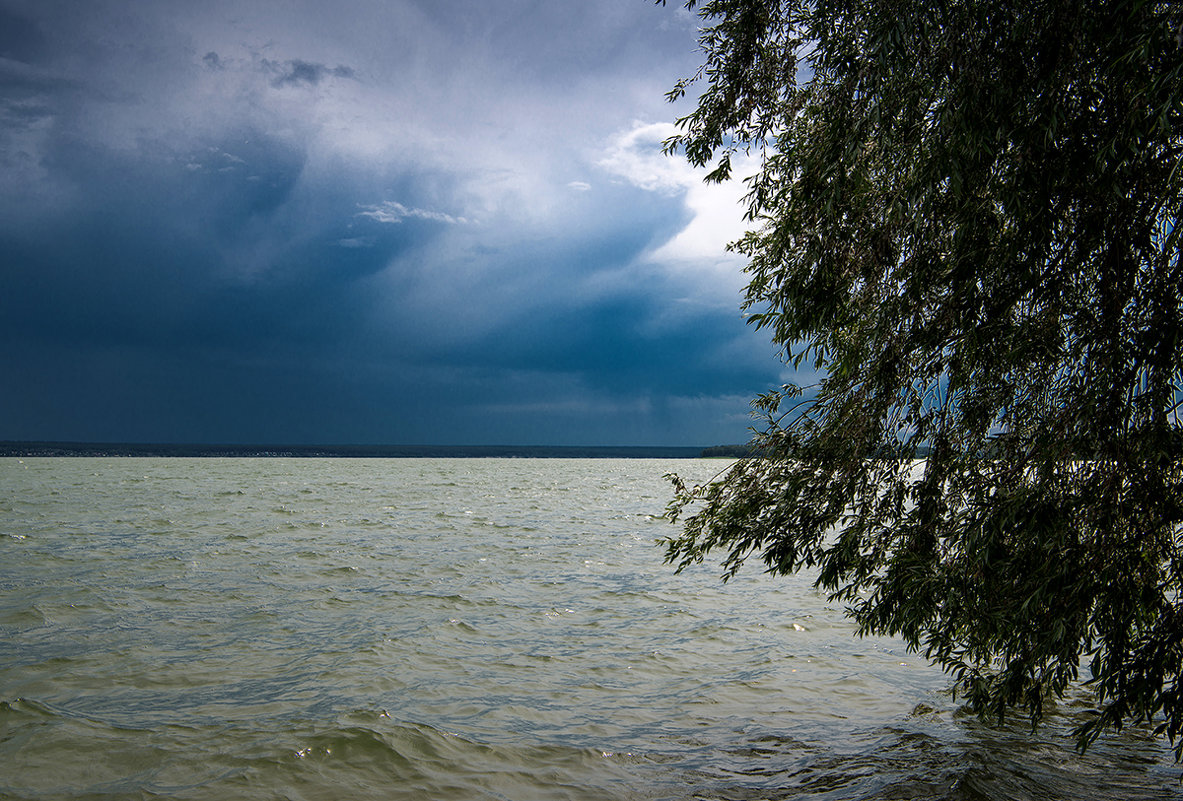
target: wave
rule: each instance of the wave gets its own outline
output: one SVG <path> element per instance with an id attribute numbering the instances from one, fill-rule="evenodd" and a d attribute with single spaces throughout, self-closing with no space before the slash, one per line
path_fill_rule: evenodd
<path id="1" fill-rule="evenodd" d="M 36 700 L 19 698 L 0 702 L 0 762 L 17 769 L 0 778 L 0 797 L 13 800 L 102 798 L 269 799 L 435 799 L 624 799 L 659 798 L 636 789 L 645 785 L 635 771 L 648 761 L 629 754 L 550 744 L 517 745 L 485 744 L 425 724 L 394 721 L 386 712 L 358 711 L 345 714 L 328 724 L 313 719 L 274 721 L 267 729 L 211 726 L 172 726 L 143 729 L 112 726 Z M 38 742 L 35 755 L 25 748 L 35 737 Z"/>

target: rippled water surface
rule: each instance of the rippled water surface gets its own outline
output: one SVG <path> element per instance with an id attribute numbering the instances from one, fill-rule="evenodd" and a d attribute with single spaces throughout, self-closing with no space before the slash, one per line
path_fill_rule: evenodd
<path id="1" fill-rule="evenodd" d="M 510 459 L 76 459 L 0 459 L 0 798 L 365 799 L 1163 799 L 1183 796 L 1178 770 L 1163 744 L 1136 730 L 1105 740 L 1083 758 L 1074 754 L 1065 733 L 1075 723 L 1070 707 L 1032 736 L 1024 725 L 986 727 L 957 710 L 945 676 L 891 640 L 856 639 L 843 615 L 801 579 L 769 579 L 753 569 L 722 586 L 713 567 L 674 576 L 653 542 L 674 530 L 659 518 L 669 495 L 665 471 L 704 480 L 722 465 L 715 461 Z"/>

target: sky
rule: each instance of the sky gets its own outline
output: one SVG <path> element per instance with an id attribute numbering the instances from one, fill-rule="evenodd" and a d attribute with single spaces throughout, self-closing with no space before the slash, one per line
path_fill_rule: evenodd
<path id="1" fill-rule="evenodd" d="M 704 185 L 701 171 L 660 150 L 689 101 L 669 105 L 664 93 L 698 67 L 697 19 L 681 7 L 644 0 L 202 0 L 0 0 L 0 440 L 328 444 L 707 445 L 747 441 L 749 399 L 787 380 L 774 346 L 742 318 L 743 260 L 723 247 L 742 233 L 742 184 Z"/>

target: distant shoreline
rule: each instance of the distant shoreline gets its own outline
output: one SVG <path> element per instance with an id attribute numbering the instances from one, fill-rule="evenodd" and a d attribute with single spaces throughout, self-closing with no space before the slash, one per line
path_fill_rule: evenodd
<path id="1" fill-rule="evenodd" d="M 0 441 L 0 457 L 220 457 L 355 458 L 701 458 L 707 449 L 702 447 L 666 446 L 483 446 L 381 445 L 253 445 L 231 444 L 127 443 L 102 443 L 35 441 Z"/>

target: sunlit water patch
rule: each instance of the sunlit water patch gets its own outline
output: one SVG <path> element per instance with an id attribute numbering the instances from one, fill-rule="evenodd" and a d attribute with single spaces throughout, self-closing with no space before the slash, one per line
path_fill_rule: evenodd
<path id="1" fill-rule="evenodd" d="M 706 479 L 720 462 L 630 460 L 0 459 L 0 797 L 15 799 L 101 798 L 268 799 L 1167 799 L 1183 790 L 1164 744 L 1137 730 L 1106 739 L 1085 757 L 1074 755 L 1067 733 L 1079 713 L 1064 709 L 1033 736 L 1023 724 L 990 728 L 957 710 L 945 676 L 889 639 L 856 639 L 849 621 L 804 579 L 770 579 L 750 569 L 725 586 L 711 567 L 674 576 L 654 542 L 672 530 L 659 518 L 670 492 L 660 476 L 669 469 Z"/>

